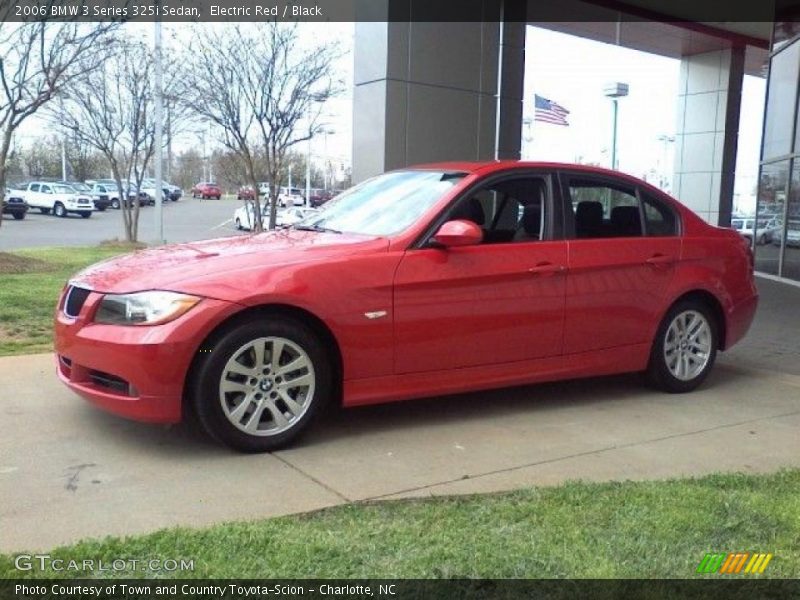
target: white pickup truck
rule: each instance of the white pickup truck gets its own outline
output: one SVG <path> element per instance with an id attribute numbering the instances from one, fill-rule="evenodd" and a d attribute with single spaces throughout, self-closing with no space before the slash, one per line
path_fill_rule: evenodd
<path id="1" fill-rule="evenodd" d="M 23 189 L 19 191 L 30 208 L 38 208 L 42 214 L 53 214 L 59 217 L 66 217 L 68 213 L 75 213 L 84 218 L 89 218 L 94 210 L 94 204 L 90 195 L 79 193 L 69 185 L 57 182 L 31 182 Z"/>

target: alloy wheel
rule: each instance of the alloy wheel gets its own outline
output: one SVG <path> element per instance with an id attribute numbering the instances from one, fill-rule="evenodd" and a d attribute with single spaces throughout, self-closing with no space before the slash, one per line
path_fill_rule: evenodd
<path id="1" fill-rule="evenodd" d="M 670 324 L 664 337 L 663 353 L 667 368 L 674 377 L 682 381 L 690 381 L 702 374 L 710 359 L 712 352 L 713 335 L 710 323 L 703 314 L 694 310 L 687 310 L 677 314 Z"/>
<path id="2" fill-rule="evenodd" d="M 307 352 L 293 341 L 280 337 L 261 337 L 246 343 L 233 353 L 223 368 L 219 384 L 219 398 L 225 417 L 238 429 L 252 436 L 273 436 L 292 428 L 304 415 L 313 401 L 316 381 L 314 366 Z"/>

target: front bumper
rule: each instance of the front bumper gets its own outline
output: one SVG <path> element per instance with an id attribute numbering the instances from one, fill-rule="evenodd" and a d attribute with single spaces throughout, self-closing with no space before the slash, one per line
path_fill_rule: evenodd
<path id="1" fill-rule="evenodd" d="M 172 322 L 152 327 L 119 326 L 93 323 L 92 319 L 103 294 L 91 292 L 76 318 L 67 317 L 62 311 L 63 297 L 60 301 L 55 320 L 56 371 L 60 380 L 76 393 L 95 405 L 109 412 L 135 420 L 158 423 L 174 423 L 181 420 L 184 385 L 188 369 L 197 353 L 206 350 L 198 347 L 214 327 L 239 308 L 236 304 L 206 298 L 190 311 Z"/>

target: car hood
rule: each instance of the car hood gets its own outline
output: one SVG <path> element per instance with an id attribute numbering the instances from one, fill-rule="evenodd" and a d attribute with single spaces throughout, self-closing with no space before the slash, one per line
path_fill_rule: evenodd
<path id="1" fill-rule="evenodd" d="M 248 271 L 299 263 L 326 260 L 355 253 L 383 251 L 388 250 L 388 239 L 350 234 L 322 233 L 290 230 L 279 230 L 265 233 L 162 246 L 139 251 L 97 263 L 76 274 L 71 280 L 73 284 L 106 293 L 127 293 L 154 289 L 184 291 L 194 288 L 194 284 L 208 285 L 218 281 L 225 287 Z"/>

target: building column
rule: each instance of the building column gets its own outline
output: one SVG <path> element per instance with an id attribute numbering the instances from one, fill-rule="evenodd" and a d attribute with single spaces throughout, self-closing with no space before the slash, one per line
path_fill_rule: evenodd
<path id="1" fill-rule="evenodd" d="M 498 68 L 501 63 L 499 158 L 516 158 L 520 156 L 525 33 L 525 3 L 518 0 L 482 0 L 469 5 L 479 12 L 474 22 L 441 23 L 413 22 L 413 7 L 409 0 L 370 0 L 370 12 L 374 19 L 375 11 L 410 16 L 407 22 L 356 22 L 354 47 L 353 180 L 357 182 L 385 171 L 419 163 L 456 160 L 489 160 L 495 158 Z M 501 25 L 499 9 L 505 16 Z"/>
<path id="2" fill-rule="evenodd" d="M 708 222 L 715 225 L 729 226 L 732 211 L 741 99 L 744 68 L 744 46 L 692 55 L 682 58 L 679 84 L 674 173 L 673 183 L 674 195 Z"/>

